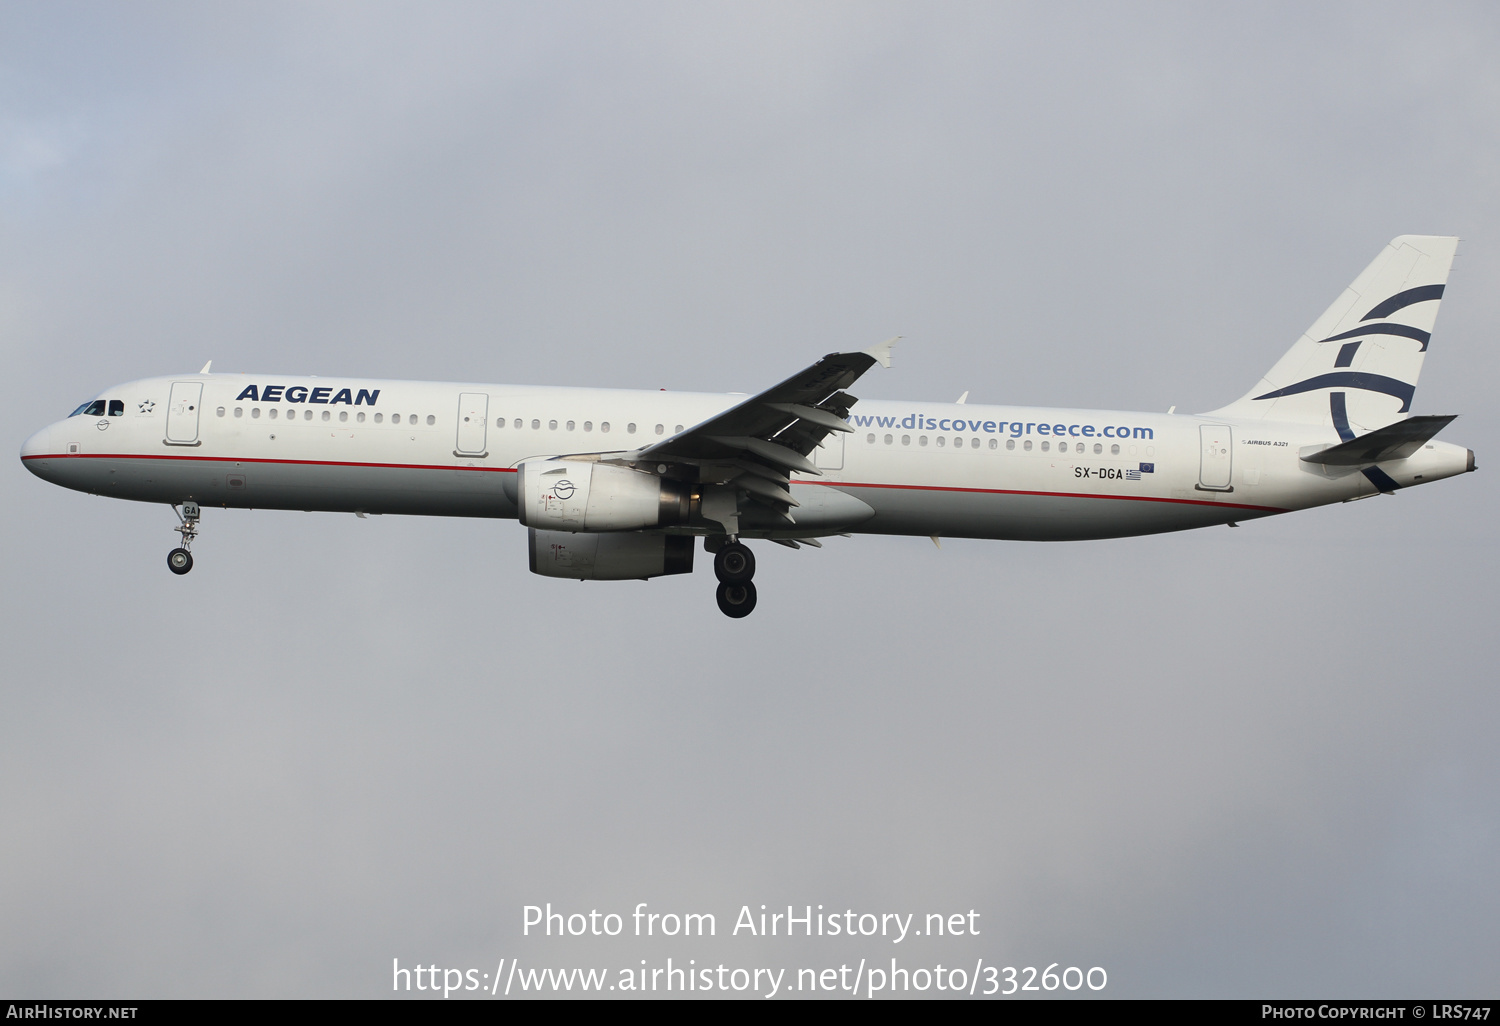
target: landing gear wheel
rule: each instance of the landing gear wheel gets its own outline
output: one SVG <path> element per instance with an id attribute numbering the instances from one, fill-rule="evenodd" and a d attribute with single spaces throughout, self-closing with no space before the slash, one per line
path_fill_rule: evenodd
<path id="1" fill-rule="evenodd" d="M 755 561 L 752 550 L 740 542 L 733 542 L 726 545 L 715 554 L 714 565 L 715 574 L 722 584 L 745 584 L 751 581 L 755 572 Z"/>
<path id="2" fill-rule="evenodd" d="M 747 616 L 755 607 L 757 600 L 757 593 L 754 584 L 748 581 L 741 584 L 721 583 L 717 589 L 716 598 L 721 612 L 732 618 L 741 618 Z"/>
<path id="3" fill-rule="evenodd" d="M 186 575 L 193 567 L 193 558 L 189 550 L 198 532 L 198 524 L 201 514 L 200 505 L 194 501 L 183 501 L 180 511 L 174 502 L 172 507 L 180 522 L 174 530 L 180 534 L 182 541 L 181 547 L 175 548 L 168 554 L 167 561 L 169 569 L 176 575 Z"/>

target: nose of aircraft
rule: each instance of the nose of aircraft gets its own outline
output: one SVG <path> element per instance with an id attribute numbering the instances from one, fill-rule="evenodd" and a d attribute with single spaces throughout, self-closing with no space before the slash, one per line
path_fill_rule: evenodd
<path id="1" fill-rule="evenodd" d="M 41 463 L 37 458 L 54 452 L 53 440 L 56 436 L 56 425 L 50 425 L 36 432 L 26 439 L 21 446 L 20 455 L 23 465 L 39 476 L 43 476 Z"/>

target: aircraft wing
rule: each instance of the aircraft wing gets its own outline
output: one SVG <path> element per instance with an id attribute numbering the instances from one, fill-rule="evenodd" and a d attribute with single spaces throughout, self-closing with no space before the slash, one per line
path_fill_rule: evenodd
<path id="1" fill-rule="evenodd" d="M 1304 462 L 1335 466 L 1354 466 L 1408 458 L 1455 419 L 1457 415 L 1438 415 L 1434 416 L 1415 416 L 1387 425 L 1345 442 L 1300 456 Z"/>
<path id="2" fill-rule="evenodd" d="M 852 431 L 847 422 L 850 407 L 858 400 L 843 391 L 877 362 L 889 367 L 894 338 L 864 351 L 830 354 L 792 377 L 697 425 L 633 454 L 632 458 L 705 464 L 728 463 L 742 468 L 758 466 L 775 473 L 758 475 L 770 480 L 777 477 L 784 488 L 789 471 L 820 474 L 808 456 L 831 431 Z"/>

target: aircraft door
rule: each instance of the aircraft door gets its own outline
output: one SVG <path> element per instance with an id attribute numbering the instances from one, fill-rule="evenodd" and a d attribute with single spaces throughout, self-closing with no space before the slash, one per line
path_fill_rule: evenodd
<path id="1" fill-rule="evenodd" d="M 813 451 L 813 462 L 818 468 L 828 470 L 838 470 L 843 468 L 845 437 L 845 432 L 832 431 L 824 438 L 822 443 Z"/>
<path id="2" fill-rule="evenodd" d="M 166 422 L 166 443 L 176 445 L 198 445 L 199 416 L 203 382 L 173 382 L 170 391 Z"/>
<path id="3" fill-rule="evenodd" d="M 459 399 L 456 455 L 469 455 L 480 456 L 487 455 L 485 447 L 488 410 L 488 395 L 479 393 L 462 393 Z"/>
<path id="4" fill-rule="evenodd" d="M 1219 491 L 1232 491 L 1232 428 L 1222 425 L 1201 425 L 1200 430 L 1200 490 Z"/>

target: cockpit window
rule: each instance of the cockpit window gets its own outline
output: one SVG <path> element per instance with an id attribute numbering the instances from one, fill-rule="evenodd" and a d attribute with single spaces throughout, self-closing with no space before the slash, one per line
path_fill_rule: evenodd
<path id="1" fill-rule="evenodd" d="M 112 417 L 124 416 L 124 404 L 123 400 L 108 400 L 108 415 Z"/>
<path id="2" fill-rule="evenodd" d="M 99 399 L 91 401 L 80 406 L 70 416 L 86 415 L 89 416 L 102 416 L 106 415 L 106 400 Z M 123 414 L 123 403 L 121 411 Z"/>

